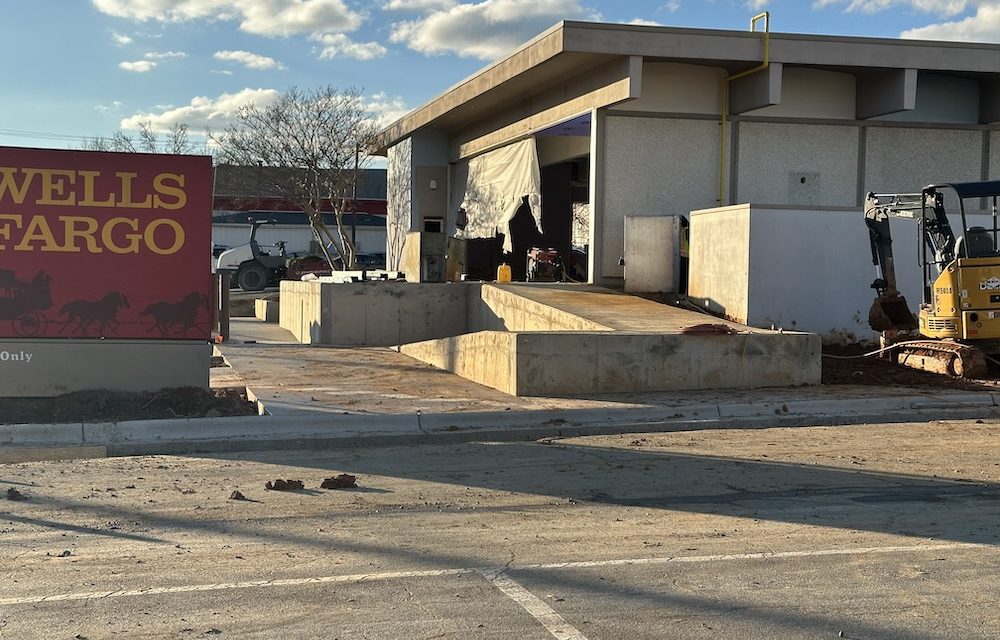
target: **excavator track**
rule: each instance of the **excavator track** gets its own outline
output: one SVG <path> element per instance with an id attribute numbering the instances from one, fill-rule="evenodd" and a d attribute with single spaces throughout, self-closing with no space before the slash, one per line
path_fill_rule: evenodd
<path id="1" fill-rule="evenodd" d="M 916 369 L 964 378 L 985 378 L 988 373 L 986 354 L 978 348 L 946 340 L 915 341 L 898 348 L 896 354 L 897 362 L 901 365 Z"/>

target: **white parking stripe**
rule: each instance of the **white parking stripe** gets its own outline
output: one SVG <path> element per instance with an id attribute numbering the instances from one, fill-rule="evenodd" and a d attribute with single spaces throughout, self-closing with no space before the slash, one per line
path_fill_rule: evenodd
<path id="1" fill-rule="evenodd" d="M 693 563 L 809 557 L 875 554 L 881 553 L 934 551 L 969 548 L 991 549 L 1000 550 L 996 545 L 969 543 L 945 543 L 947 544 L 852 548 L 779 552 L 768 552 L 695 556 L 683 556 L 651 558 L 533 564 L 515 566 L 510 570 L 544 570 L 636 565 L 650 565 L 674 563 Z"/>
<path id="2" fill-rule="evenodd" d="M 968 543 L 949 543 L 902 546 L 833 549 L 823 550 L 669 557 L 568 562 L 515 565 L 508 567 L 484 567 L 327 576 L 179 586 L 113 591 L 87 592 L 6 598 L 0 599 L 0 606 L 6 606 L 63 601 L 84 600 L 197 592 L 338 583 L 357 583 L 398 579 L 421 578 L 478 574 L 489 577 L 515 571 L 535 571 L 640 565 L 758 560 L 824 556 L 845 556 L 871 554 L 927 552 L 962 549 L 1000 550 L 996 545 Z"/>
<path id="3" fill-rule="evenodd" d="M 89 600 L 136 596 L 142 596 L 257 588 L 339 583 L 361 583 L 370 581 L 464 575 L 482 573 L 477 569 L 446 569 L 435 570 L 346 575 L 268 580 L 149 588 L 129 590 L 75 593 L 55 595 L 0 599 L 0 606 L 5 606 L 79 600 Z"/>
<path id="4" fill-rule="evenodd" d="M 485 571 L 481 574 L 491 581 L 495 587 L 519 605 L 548 630 L 551 635 L 558 640 L 588 640 L 583 634 L 564 620 L 560 615 L 543 601 L 507 575 L 496 571 Z"/>

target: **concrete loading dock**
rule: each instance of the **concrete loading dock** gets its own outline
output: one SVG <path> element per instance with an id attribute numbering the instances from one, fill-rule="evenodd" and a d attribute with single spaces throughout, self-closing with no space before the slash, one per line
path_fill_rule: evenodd
<path id="1" fill-rule="evenodd" d="M 282 283 L 281 325 L 303 342 L 332 345 L 399 346 L 402 353 L 512 395 L 569 395 L 617 392 L 790 386 L 819 383 L 821 373 L 819 336 L 755 329 L 731 323 L 716 322 L 711 317 L 589 285 L 537 285 L 358 283 Z M 733 332 L 689 333 L 685 330 L 708 323 L 723 325 Z"/>

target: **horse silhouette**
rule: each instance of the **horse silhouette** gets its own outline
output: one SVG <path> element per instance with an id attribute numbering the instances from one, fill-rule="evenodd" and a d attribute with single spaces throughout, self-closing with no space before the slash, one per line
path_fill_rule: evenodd
<path id="1" fill-rule="evenodd" d="M 143 317 L 150 316 L 156 321 L 150 330 L 158 329 L 163 337 L 167 338 L 170 329 L 179 326 L 180 328 L 176 335 L 186 335 L 189 329 L 196 327 L 197 323 L 198 312 L 201 307 L 210 308 L 210 303 L 206 296 L 200 293 L 192 292 L 176 303 L 162 302 L 152 303 L 139 314 Z"/>
<path id="2" fill-rule="evenodd" d="M 122 293 L 115 291 L 107 294 L 97 301 L 77 300 L 70 302 L 63 306 L 59 313 L 60 316 L 67 316 L 64 330 L 76 322 L 75 332 L 84 336 L 92 324 L 99 323 L 98 334 L 103 335 L 107 329 L 116 334 L 119 324 L 117 317 L 119 309 L 130 307 L 127 297 Z"/>

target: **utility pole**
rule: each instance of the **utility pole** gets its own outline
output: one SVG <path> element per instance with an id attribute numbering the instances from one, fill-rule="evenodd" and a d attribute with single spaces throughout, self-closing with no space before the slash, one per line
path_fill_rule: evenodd
<path id="1" fill-rule="evenodd" d="M 354 255 L 357 256 L 356 230 L 357 212 L 358 208 L 357 195 L 357 190 L 360 155 L 360 143 L 356 143 L 356 147 L 354 173 L 354 178 L 352 182 L 352 214 L 351 237 L 352 245 L 354 248 Z"/>

